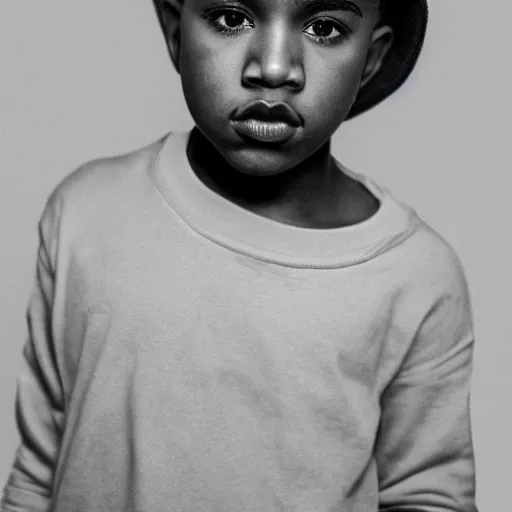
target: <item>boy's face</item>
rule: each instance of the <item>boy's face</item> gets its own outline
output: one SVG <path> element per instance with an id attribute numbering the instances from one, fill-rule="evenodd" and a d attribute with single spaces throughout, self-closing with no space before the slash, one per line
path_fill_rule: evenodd
<path id="1" fill-rule="evenodd" d="M 318 150 L 327 142 L 348 114 L 359 90 L 377 71 L 384 56 L 392 41 L 392 33 L 389 27 L 376 28 L 379 16 L 379 0 L 186 0 L 174 14 L 168 15 L 166 29 L 171 56 L 180 74 L 186 101 L 196 125 L 229 163 L 242 173 L 254 175 L 268 175 L 281 173 L 299 164 Z"/>

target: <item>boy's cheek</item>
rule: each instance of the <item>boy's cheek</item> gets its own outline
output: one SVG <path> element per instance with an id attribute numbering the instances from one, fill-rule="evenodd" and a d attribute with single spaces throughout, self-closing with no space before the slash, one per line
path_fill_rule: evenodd
<path id="1" fill-rule="evenodd" d="M 239 58 L 233 53 L 232 48 L 226 48 L 225 52 L 218 52 L 215 46 L 192 41 L 191 45 L 195 47 L 185 47 L 180 59 L 181 65 L 180 74 L 184 93 L 191 110 L 194 111 L 204 106 L 210 113 L 222 111 L 223 115 L 229 115 L 235 109 L 247 101 L 247 97 L 241 85 L 242 65 Z M 216 99 L 212 103 L 212 98 Z"/>
<path id="2" fill-rule="evenodd" d="M 188 85 L 193 86 L 196 81 L 201 82 L 201 86 L 213 87 L 220 80 L 225 85 L 230 82 L 228 77 L 232 77 L 232 71 L 228 66 L 232 65 L 233 60 L 229 55 L 229 48 L 222 48 L 222 51 L 218 51 L 217 46 L 207 38 L 191 38 L 189 32 L 186 37 L 183 37 L 180 52 L 180 61 L 182 73 L 186 73 L 182 77 L 183 81 L 188 79 Z"/>

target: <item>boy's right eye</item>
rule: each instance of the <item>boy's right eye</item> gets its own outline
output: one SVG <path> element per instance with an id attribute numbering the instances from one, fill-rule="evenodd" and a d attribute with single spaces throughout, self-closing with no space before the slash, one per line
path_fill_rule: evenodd
<path id="1" fill-rule="evenodd" d="M 209 19 L 217 29 L 223 33 L 234 34 L 248 28 L 254 27 L 254 24 L 249 19 L 247 15 L 241 11 L 233 9 L 226 9 L 222 10 L 218 10 L 214 13 L 210 13 L 208 16 Z"/>

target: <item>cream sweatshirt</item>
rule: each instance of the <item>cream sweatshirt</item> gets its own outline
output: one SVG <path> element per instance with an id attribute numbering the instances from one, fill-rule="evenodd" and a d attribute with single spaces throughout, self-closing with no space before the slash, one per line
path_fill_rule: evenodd
<path id="1" fill-rule="evenodd" d="M 2 512 L 411 512 L 475 512 L 474 463 L 469 410 L 473 341 L 471 310 L 464 273 L 454 251 L 410 209 L 367 178 L 347 170 L 380 200 L 380 209 L 368 220 L 349 227 L 321 230 L 284 225 L 243 209 L 208 189 L 193 172 L 185 154 L 189 133 L 175 133 L 128 155 L 91 162 L 69 175 L 50 195 L 39 224 L 40 241 L 35 284 L 28 310 L 28 334 L 16 401 L 20 443 L 0 507 Z"/>

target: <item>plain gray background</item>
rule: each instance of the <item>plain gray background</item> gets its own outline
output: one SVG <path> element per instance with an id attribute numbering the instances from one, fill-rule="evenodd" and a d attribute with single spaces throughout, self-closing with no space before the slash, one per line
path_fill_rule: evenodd
<path id="1" fill-rule="evenodd" d="M 509 31 L 512 3 L 502 0 L 433 0 L 426 44 L 416 71 L 400 92 L 369 113 L 342 126 L 333 140 L 333 151 L 340 160 L 355 171 L 365 173 L 407 202 L 455 248 L 466 270 L 472 296 L 477 339 L 473 384 L 472 414 L 477 463 L 478 503 L 482 512 L 510 510 L 510 484 L 512 452 L 512 402 L 511 281 L 509 267 L 512 260 L 511 239 L 507 220 L 510 216 L 510 134 Z M 14 420 L 15 377 L 20 368 L 21 352 L 26 333 L 25 313 L 35 268 L 37 222 L 46 198 L 58 182 L 81 163 L 100 156 L 126 152 L 151 141 L 172 129 L 193 126 L 183 99 L 180 82 L 169 61 L 150 0 L 0 0 L 0 277 L 1 292 L 0 322 L 0 487 L 6 480 L 17 442 Z"/>

